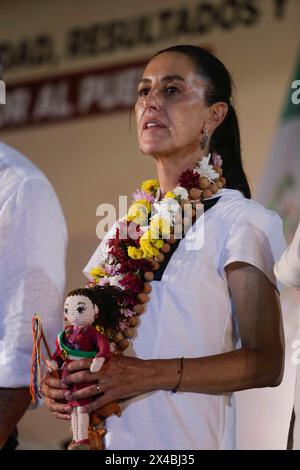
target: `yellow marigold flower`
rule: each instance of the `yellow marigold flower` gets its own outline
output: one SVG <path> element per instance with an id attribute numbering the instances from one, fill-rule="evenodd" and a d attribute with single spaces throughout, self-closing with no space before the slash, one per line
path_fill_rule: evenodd
<path id="1" fill-rule="evenodd" d="M 176 197 L 174 193 L 172 191 L 168 191 L 165 195 L 165 198 L 170 198 L 175 199 Z"/>
<path id="2" fill-rule="evenodd" d="M 161 249 L 163 247 L 164 243 L 165 242 L 161 239 L 158 239 L 154 241 L 154 244 L 156 248 Z"/>
<path id="3" fill-rule="evenodd" d="M 93 268 L 92 268 L 89 273 L 90 275 L 91 276 L 96 279 L 102 277 L 106 276 L 107 274 L 104 268 L 100 266 L 98 266 Z"/>
<path id="4" fill-rule="evenodd" d="M 152 193 L 157 191 L 159 187 L 159 185 L 158 180 L 154 179 L 148 179 L 150 180 L 146 180 L 142 183 L 141 188 L 144 191 L 148 193 Z"/>
<path id="5" fill-rule="evenodd" d="M 129 246 L 127 250 L 128 256 L 133 259 L 139 259 L 143 258 L 143 251 L 140 249 L 135 247 Z"/>
<path id="6" fill-rule="evenodd" d="M 141 237 L 140 240 L 150 240 L 151 238 L 151 233 L 149 229 L 148 230 L 147 229 Z"/>
<path id="7" fill-rule="evenodd" d="M 104 334 L 104 328 L 99 325 L 95 325 L 97 326 L 95 327 L 97 331 L 98 331 L 103 334 Z"/>
<path id="8" fill-rule="evenodd" d="M 144 213 L 144 212 L 139 210 L 138 212 L 137 210 L 135 214 L 131 216 L 127 216 L 127 220 L 128 222 L 132 222 L 132 221 L 139 225 L 146 225 L 147 221 L 147 219 Z"/>
<path id="9" fill-rule="evenodd" d="M 130 207 L 128 211 L 127 220 L 129 221 L 133 221 L 138 224 L 141 225 L 146 225 L 148 222 L 148 215 L 151 211 L 151 204 L 146 200 L 136 200 Z"/>
<path id="10" fill-rule="evenodd" d="M 151 221 L 150 224 L 150 231 L 149 229 L 150 234 L 149 237 L 153 239 L 159 239 L 160 237 L 160 224 L 157 222 L 155 222 L 155 223 Z"/>
<path id="11" fill-rule="evenodd" d="M 150 227 L 151 237 L 154 239 L 164 238 L 168 238 L 170 235 L 171 231 L 171 227 L 170 223 L 161 217 L 156 217 L 150 221 Z"/>
<path id="12" fill-rule="evenodd" d="M 161 239 L 156 239 L 151 236 L 151 231 L 149 228 L 142 236 L 140 239 L 140 246 L 143 252 L 143 257 L 146 258 L 153 258 L 158 256 L 159 252 L 159 251 L 162 247 L 164 243 L 165 242 Z"/>
<path id="13" fill-rule="evenodd" d="M 150 212 L 151 214 L 151 204 L 148 200 L 144 199 L 139 200 L 135 201 L 135 202 L 140 204 L 146 207 L 148 215 Z"/>
<path id="14" fill-rule="evenodd" d="M 143 252 L 143 257 L 146 258 L 153 258 L 159 255 L 159 250 L 152 244 L 152 240 L 142 239 L 141 237 L 140 241 L 140 245 Z"/>

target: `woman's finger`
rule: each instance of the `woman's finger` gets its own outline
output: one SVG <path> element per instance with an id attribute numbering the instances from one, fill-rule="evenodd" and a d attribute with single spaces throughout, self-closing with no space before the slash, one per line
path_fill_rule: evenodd
<path id="1" fill-rule="evenodd" d="M 71 418 L 70 414 L 63 414 L 55 412 L 53 413 L 56 418 L 64 420 L 70 420 Z"/>
<path id="2" fill-rule="evenodd" d="M 104 393 L 97 399 L 96 399 L 90 403 L 81 407 L 81 412 L 88 413 L 89 413 L 94 410 L 96 410 L 109 403 L 113 401 L 115 398 L 111 393 L 107 392 L 108 393 Z"/>
<path id="3" fill-rule="evenodd" d="M 65 391 L 64 393 L 64 397 L 67 401 L 74 400 L 78 400 L 80 399 L 92 397 L 104 392 L 103 386 L 97 383 L 92 385 L 81 389 L 74 392 Z"/>
<path id="4" fill-rule="evenodd" d="M 69 363 L 67 369 L 69 372 L 73 372 L 85 369 L 89 369 L 92 362 L 92 359 L 82 359 L 71 362 L 70 365 Z"/>
<path id="5" fill-rule="evenodd" d="M 82 370 L 79 372 L 75 372 L 68 375 L 64 378 L 64 382 L 69 385 L 70 384 L 80 383 L 87 382 L 94 382 L 99 379 L 97 371 L 96 373 L 92 373 L 86 370 Z"/>
<path id="6" fill-rule="evenodd" d="M 44 396 L 55 400 L 65 400 L 65 396 L 66 390 L 64 389 L 58 389 L 49 387 L 46 385 L 44 385 L 42 389 L 42 392 Z"/>
<path id="7" fill-rule="evenodd" d="M 48 376 L 47 376 L 44 382 L 46 385 L 52 388 L 61 389 L 65 389 L 67 388 L 65 384 L 63 383 L 61 379 Z"/>
<path id="8" fill-rule="evenodd" d="M 55 412 L 66 415 L 71 413 L 73 409 L 70 405 L 59 403 L 54 400 L 50 398 L 46 398 L 48 399 L 45 399 L 45 403 L 49 409 L 50 411 Z"/>

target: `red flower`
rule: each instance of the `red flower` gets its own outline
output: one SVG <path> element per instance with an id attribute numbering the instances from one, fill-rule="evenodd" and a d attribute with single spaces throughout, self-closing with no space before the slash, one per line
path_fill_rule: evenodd
<path id="1" fill-rule="evenodd" d="M 125 225 L 124 230 L 123 227 L 121 232 L 122 238 L 120 238 L 120 230 L 118 227 L 116 230 L 116 234 L 114 239 L 116 244 L 123 246 L 123 247 L 132 246 L 138 247 L 139 245 L 139 239 L 143 233 L 142 232 L 139 225 L 132 221 L 132 222 L 127 221 L 122 225 Z M 135 238 L 130 238 L 130 234 L 131 230 Z M 126 229 L 126 225 L 127 223 L 127 227 Z M 130 228 L 129 230 L 129 226 L 130 224 Z M 109 242 L 111 241 L 110 239 Z"/>
<path id="2" fill-rule="evenodd" d="M 108 243 L 109 247 L 110 245 L 109 253 L 113 255 L 113 256 L 119 260 L 117 261 L 122 263 L 122 262 L 126 261 L 127 257 L 127 249 L 125 250 L 120 246 L 119 246 L 117 242 L 116 243 Z M 112 240 L 108 241 L 110 242 Z"/>
<path id="3" fill-rule="evenodd" d="M 137 297 L 136 294 L 131 291 L 127 290 L 129 291 L 125 291 L 124 296 L 124 302 L 123 307 L 125 307 L 131 309 L 137 304 L 140 303 L 137 301 Z"/>
<path id="4" fill-rule="evenodd" d="M 139 238 L 142 234 L 142 233 L 138 224 L 135 224 L 135 231 L 138 235 L 137 239 L 130 238 L 129 233 L 126 233 L 123 229 L 121 233 L 122 237 L 126 234 L 127 238 L 120 238 L 120 230 L 118 227 L 116 230 L 115 237 L 108 240 L 107 244 L 109 248 L 109 253 L 111 254 L 122 264 L 131 259 L 128 255 L 127 249 L 129 245 L 130 246 L 139 247 Z M 128 228 L 129 223 L 133 224 L 133 222 L 124 222 Z M 120 271 L 121 272 L 126 272 L 133 269 L 129 269 Z"/>
<path id="5" fill-rule="evenodd" d="M 143 290 L 143 282 L 139 276 L 130 272 L 128 272 L 125 276 L 120 282 L 121 285 L 125 287 L 126 290 L 130 290 L 137 294 Z"/>
<path id="6" fill-rule="evenodd" d="M 199 186 L 199 175 L 195 173 L 191 170 L 187 170 L 181 174 L 179 178 L 180 187 L 181 186 L 185 188 L 185 189 L 189 190 L 193 188 L 198 188 Z"/>
<path id="7" fill-rule="evenodd" d="M 137 259 L 139 260 L 128 258 L 129 259 L 125 260 L 121 263 L 121 267 L 119 269 L 119 273 L 121 274 L 129 272 L 129 271 L 134 272 L 141 270 L 143 272 L 150 271 L 152 266 L 150 262 L 148 260 L 144 259 Z"/>

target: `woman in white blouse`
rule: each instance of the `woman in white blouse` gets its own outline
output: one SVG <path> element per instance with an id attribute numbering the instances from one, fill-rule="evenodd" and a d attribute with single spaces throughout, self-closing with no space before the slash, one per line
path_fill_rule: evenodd
<path id="1" fill-rule="evenodd" d="M 160 279 L 152 281 L 152 290 L 146 313 L 142 317 L 130 352 L 126 351 L 127 356 L 112 357 L 99 373 L 91 374 L 88 370 L 90 361 L 78 361 L 71 366 L 68 382 L 99 380 L 101 393 L 87 409 L 91 411 L 115 399 L 122 400 L 123 413 L 121 417 L 113 416 L 107 419 L 106 449 L 235 449 L 235 409 L 233 392 L 251 388 L 277 386 L 281 381 L 283 370 L 283 345 L 280 308 L 273 266 L 284 248 L 281 220 L 277 215 L 252 200 L 248 183 L 242 167 L 238 120 L 232 103 L 230 75 L 222 63 L 209 52 L 194 46 L 176 46 L 160 52 L 150 60 L 140 82 L 135 110 L 136 115 L 139 145 L 143 153 L 154 158 L 162 196 L 175 187 L 182 172 L 195 167 L 197 161 L 214 151 L 222 156 L 227 186 L 216 194 L 220 198 L 213 207 L 205 212 L 205 219 L 201 216 L 195 224 L 198 232 L 204 231 L 204 246 L 194 251 L 187 248 L 187 237 L 181 241 Z M 69 419 L 71 408 L 58 401 L 66 398 L 59 380 L 49 377 L 44 387 L 47 405 L 59 418 Z M 85 269 L 86 274 L 95 265 L 107 247 L 105 239 Z M 178 382 L 178 373 L 181 356 L 184 356 L 182 377 L 177 393 L 171 393 Z M 97 396 L 97 385 L 92 385 L 77 395 Z"/>

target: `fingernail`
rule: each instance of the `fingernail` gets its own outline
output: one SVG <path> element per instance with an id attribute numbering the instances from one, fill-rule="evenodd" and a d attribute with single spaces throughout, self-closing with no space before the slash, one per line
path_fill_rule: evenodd
<path id="1" fill-rule="evenodd" d="M 72 398 L 73 397 L 71 392 L 68 392 L 64 393 L 64 395 L 67 400 L 71 400 Z"/>

